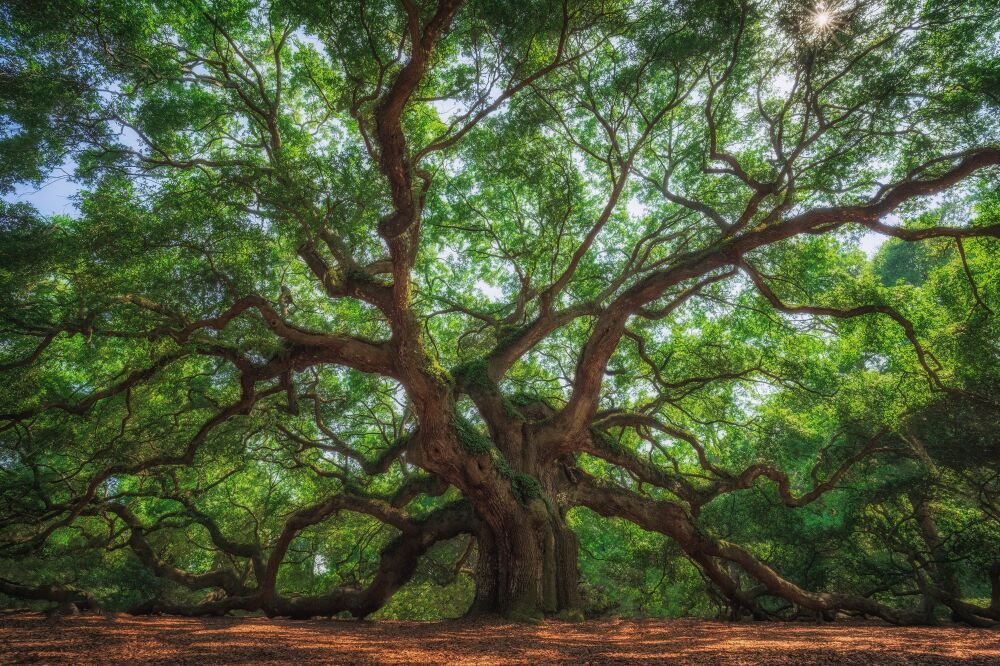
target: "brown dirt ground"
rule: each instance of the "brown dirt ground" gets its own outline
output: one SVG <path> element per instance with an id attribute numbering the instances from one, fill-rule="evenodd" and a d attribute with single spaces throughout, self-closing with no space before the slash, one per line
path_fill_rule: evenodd
<path id="1" fill-rule="evenodd" d="M 49 622 L 39 613 L 8 613 L 0 615 L 0 664 L 148 664 L 165 665 L 242 664 L 291 666 L 295 664 L 437 664 L 458 665 L 613 664 L 878 664 L 1000 664 L 1000 632 L 956 627 L 893 627 L 874 623 L 842 622 L 823 625 L 780 623 L 727 623 L 690 620 L 604 620 L 574 624 L 551 621 L 535 626 L 483 621 L 415 622 L 290 621 L 261 618 L 224 618 L 132 617 L 124 615 L 84 616 Z"/>

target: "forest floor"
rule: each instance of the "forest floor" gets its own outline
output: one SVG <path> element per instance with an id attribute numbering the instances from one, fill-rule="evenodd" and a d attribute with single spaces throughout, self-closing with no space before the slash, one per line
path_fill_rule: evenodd
<path id="1" fill-rule="evenodd" d="M 483 621 L 417 622 L 290 621 L 261 618 L 221 618 L 135 617 L 117 614 L 48 620 L 40 613 L 0 613 L 0 664 L 117 664 L 196 665 L 389 664 L 506 665 L 571 664 L 770 664 L 1000 664 L 1000 632 L 959 627 L 894 627 L 875 623 L 841 622 L 819 625 L 799 623 L 730 623 L 689 620 L 599 620 L 575 624 L 551 621 L 536 626 Z"/>

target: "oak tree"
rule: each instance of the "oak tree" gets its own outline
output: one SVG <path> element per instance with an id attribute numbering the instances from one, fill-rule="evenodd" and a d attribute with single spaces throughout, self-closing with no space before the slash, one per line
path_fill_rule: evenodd
<path id="1" fill-rule="evenodd" d="M 148 583 L 133 611 L 207 614 L 243 610 L 286 616 L 371 615 L 411 579 L 426 553 L 443 542 L 462 544 L 451 559 L 476 582 L 470 610 L 524 619 L 579 610 L 579 538 L 566 519 L 578 507 L 667 536 L 737 616 L 856 613 L 899 622 L 928 621 L 939 604 L 973 625 L 1000 620 L 997 544 L 995 452 L 997 345 L 1000 128 L 1000 15 L 990 0 L 751 1 L 735 0 L 57 0 L 2 3 L 0 188 L 43 183 L 57 168 L 70 168 L 78 188 L 75 211 L 47 216 L 9 195 L 2 207 L 0 594 L 86 604 L 101 594 L 101 576 L 65 575 L 69 561 L 125 553 Z M 847 489 L 870 531 L 868 561 L 909 563 L 879 574 L 886 586 L 846 588 L 781 572 L 761 540 L 769 515 L 797 515 Z M 991 525 L 966 560 L 996 586 L 992 603 L 967 600 L 934 517 L 942 494 L 965 498 L 968 521 Z M 723 525 L 763 497 L 762 524 Z M 889 236 L 874 265 L 856 245 Z M 879 520 L 883 509 L 910 522 L 912 537 Z M 378 559 L 362 567 L 357 552 L 375 539 Z M 351 529 L 319 531 L 347 515 L 360 517 Z M 323 573 L 361 567 L 327 586 Z M 916 468 L 946 484 L 913 483 Z M 900 603 L 915 585 L 924 605 Z"/>

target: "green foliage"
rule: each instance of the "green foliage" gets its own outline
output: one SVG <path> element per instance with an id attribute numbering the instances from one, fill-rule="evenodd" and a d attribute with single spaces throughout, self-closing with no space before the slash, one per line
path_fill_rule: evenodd
<path id="1" fill-rule="evenodd" d="M 488 454 L 494 449 L 492 441 L 468 420 L 460 415 L 456 415 L 454 422 L 456 432 L 463 447 L 472 455 L 481 455 Z"/>
<path id="2" fill-rule="evenodd" d="M 541 497 L 542 493 L 541 485 L 537 479 L 527 474 L 515 474 L 510 480 L 512 490 L 514 494 L 522 504 L 527 504 L 533 499 Z"/>
<path id="3" fill-rule="evenodd" d="M 450 373 L 456 383 L 470 390 L 495 391 L 495 384 L 489 375 L 487 363 L 484 359 L 476 359 L 459 364 L 453 367 Z"/>

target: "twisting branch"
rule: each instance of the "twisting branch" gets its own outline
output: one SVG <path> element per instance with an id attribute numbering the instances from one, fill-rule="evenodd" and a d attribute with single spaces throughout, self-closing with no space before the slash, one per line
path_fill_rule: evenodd
<path id="1" fill-rule="evenodd" d="M 376 114 L 376 135 L 380 151 L 380 168 L 389 182 L 395 212 L 380 223 L 380 232 L 388 239 L 394 239 L 400 236 L 414 223 L 418 212 L 413 193 L 413 175 L 405 137 L 401 124 L 403 110 L 428 68 L 430 54 L 463 3 L 462 0 L 440 0 L 433 15 L 424 26 L 420 24 L 420 10 L 409 0 L 403 0 L 410 44 L 409 58 L 379 102 Z"/>
<path id="2" fill-rule="evenodd" d="M 746 261 L 740 261 L 740 268 L 750 277 L 757 289 L 776 310 L 794 314 L 807 314 L 819 316 L 830 316 L 838 318 L 851 318 L 873 314 L 879 314 L 889 317 L 901 327 L 907 339 L 913 347 L 919 363 L 935 388 L 941 390 L 947 390 L 935 370 L 928 361 L 929 359 L 937 363 L 932 354 L 925 350 L 916 335 L 912 322 L 891 306 L 872 304 L 845 309 L 822 306 L 796 305 L 786 305 L 769 287 L 761 274 Z"/>

